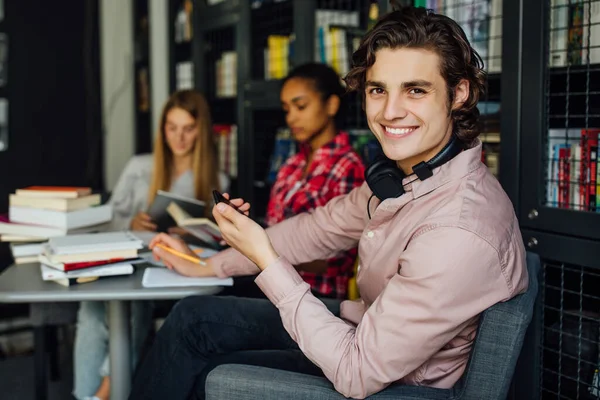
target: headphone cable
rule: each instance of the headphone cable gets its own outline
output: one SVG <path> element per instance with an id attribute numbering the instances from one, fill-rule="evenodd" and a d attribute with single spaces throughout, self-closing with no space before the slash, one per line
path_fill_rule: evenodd
<path id="1" fill-rule="evenodd" d="M 372 219 L 370 212 L 370 202 L 373 197 L 375 197 L 375 196 L 374 192 L 369 198 L 369 199 L 367 203 L 367 208 L 368 218 L 371 219 Z M 402 185 L 403 187 L 409 185 L 414 182 L 420 179 L 418 177 Z"/>

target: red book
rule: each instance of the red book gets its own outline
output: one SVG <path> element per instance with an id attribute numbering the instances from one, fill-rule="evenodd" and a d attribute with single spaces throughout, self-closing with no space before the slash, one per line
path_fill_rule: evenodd
<path id="1" fill-rule="evenodd" d="M 58 186 L 31 186 L 15 190 L 18 196 L 40 197 L 70 198 L 75 198 L 88 195 L 92 192 L 90 187 L 80 187 Z"/>
<path id="2" fill-rule="evenodd" d="M 595 211 L 596 207 L 596 184 L 597 186 L 596 178 L 598 137 L 600 134 L 600 129 L 582 129 L 581 134 L 581 152 L 580 175 L 580 193 L 582 200 L 582 209 L 588 211 Z"/>
<path id="3" fill-rule="evenodd" d="M 127 260 L 123 258 L 118 258 L 96 261 L 79 262 L 71 263 L 51 263 L 47 260 L 44 260 L 43 255 L 41 258 L 43 264 L 49 267 L 66 272 L 84 269 L 87 268 L 105 265 L 121 262 Z"/>

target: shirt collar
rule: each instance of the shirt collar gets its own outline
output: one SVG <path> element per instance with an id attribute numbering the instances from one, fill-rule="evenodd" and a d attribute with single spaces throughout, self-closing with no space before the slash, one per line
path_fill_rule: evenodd
<path id="1" fill-rule="evenodd" d="M 408 176 L 403 179 L 403 183 L 407 192 L 412 191 L 413 198 L 417 198 L 426 194 L 436 189 L 453 180 L 460 179 L 468 174 L 482 165 L 481 160 L 482 143 L 479 139 L 475 139 L 470 147 L 464 150 L 452 159 L 440 166 L 432 170 L 433 175 L 424 181 L 419 180 L 414 174 Z"/>

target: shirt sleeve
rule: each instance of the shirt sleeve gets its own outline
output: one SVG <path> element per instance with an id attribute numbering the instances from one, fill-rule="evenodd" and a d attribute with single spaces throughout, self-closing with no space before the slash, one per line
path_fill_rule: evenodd
<path id="1" fill-rule="evenodd" d="M 276 252 L 288 261 L 295 265 L 317 260 L 327 259 L 356 246 L 364 228 L 366 215 L 366 205 L 371 192 L 365 184 L 345 195 L 333 199 L 326 205 L 290 218 L 270 227 L 266 231 Z M 248 259 L 234 250 L 228 250 L 214 256 L 211 261 L 216 275 L 221 277 L 241 275 L 247 275 L 257 271 L 257 267 Z"/>
<path id="2" fill-rule="evenodd" d="M 504 276 L 497 251 L 487 242 L 471 232 L 458 228 L 435 228 L 413 239 L 398 261 L 400 271 L 391 277 L 382 292 L 367 310 L 356 327 L 331 314 L 320 300 L 312 295 L 309 287 L 300 277 L 287 260 L 280 258 L 262 272 L 255 282 L 279 309 L 284 326 L 306 356 L 321 368 L 338 392 L 348 397 L 361 399 L 379 391 L 409 374 L 429 359 L 468 325 L 475 322 L 481 312 L 495 303 L 509 298 L 509 287 Z M 378 267 L 363 265 L 363 269 Z"/>

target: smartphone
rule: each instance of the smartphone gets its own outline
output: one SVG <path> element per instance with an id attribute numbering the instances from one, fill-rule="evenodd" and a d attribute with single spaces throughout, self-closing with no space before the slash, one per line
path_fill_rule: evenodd
<path id="1" fill-rule="evenodd" d="M 213 190 L 213 196 L 215 204 L 215 205 L 219 203 L 220 202 L 222 202 L 230 206 L 243 215 L 246 216 L 246 214 L 240 210 L 227 199 L 218 191 L 217 190 Z"/>

